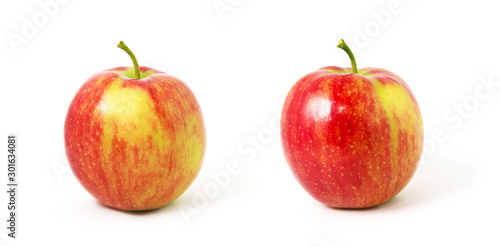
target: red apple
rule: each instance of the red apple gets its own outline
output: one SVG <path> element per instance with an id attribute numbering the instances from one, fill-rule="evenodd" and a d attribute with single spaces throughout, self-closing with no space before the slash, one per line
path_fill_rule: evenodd
<path id="1" fill-rule="evenodd" d="M 355 59 L 347 45 L 341 40 L 338 46 L 346 51 L 351 59 L 352 68 L 324 67 L 301 78 L 288 93 L 282 110 L 281 127 L 282 145 L 286 159 L 295 177 L 308 193 L 323 204 L 337 208 L 365 208 L 380 205 L 395 196 L 408 184 L 416 169 L 421 156 L 423 145 L 423 128 L 420 110 L 414 95 L 407 84 L 396 74 L 380 68 L 365 68 L 357 70 Z"/>
<path id="2" fill-rule="evenodd" d="M 70 105 L 66 118 L 64 132 L 66 153 L 71 169 L 78 180 L 87 191 L 99 201 L 111 207 L 123 210 L 148 210 L 162 207 L 179 197 L 195 179 L 201 167 L 206 144 L 204 123 L 200 107 L 194 95 L 185 83 L 171 75 L 146 67 L 139 67 L 134 55 L 121 41 L 118 46 L 126 51 L 131 56 L 135 67 L 118 67 L 98 73 L 89 78 L 78 91 Z"/>

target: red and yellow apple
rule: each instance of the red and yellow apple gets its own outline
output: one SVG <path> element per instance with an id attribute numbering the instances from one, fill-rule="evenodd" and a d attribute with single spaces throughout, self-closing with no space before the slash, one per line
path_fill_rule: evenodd
<path id="1" fill-rule="evenodd" d="M 310 195 L 327 206 L 338 208 L 365 208 L 380 205 L 398 194 L 409 182 L 415 172 L 422 153 L 423 143 L 423 128 L 420 110 L 415 97 L 409 87 L 402 78 L 391 72 L 378 68 L 365 68 L 357 70 L 355 59 L 348 46 L 341 40 L 338 47 L 346 51 L 351 60 L 352 69 L 332 66 L 322 68 L 303 77 L 292 87 L 287 96 L 282 110 L 281 127 L 282 145 L 286 159 L 295 177 Z"/>
<path id="2" fill-rule="evenodd" d="M 104 204 L 122 210 L 148 210 L 161 207 L 175 200 L 187 189 L 197 176 L 203 160 L 206 142 L 204 121 L 200 107 L 194 95 L 187 85 L 177 78 L 154 69 L 138 65 L 135 56 L 121 41 L 118 46 L 126 51 L 131 56 L 134 67 L 118 67 L 98 73 L 89 78 L 77 92 L 69 107 L 64 128 L 64 133 L 66 153 L 71 169 L 78 180 L 91 195 Z"/>

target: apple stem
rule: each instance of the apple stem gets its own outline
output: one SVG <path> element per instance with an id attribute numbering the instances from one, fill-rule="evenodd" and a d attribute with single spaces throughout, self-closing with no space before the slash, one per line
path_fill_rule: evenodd
<path id="1" fill-rule="evenodd" d="M 344 41 L 345 40 L 341 39 L 340 40 L 337 46 L 337 47 L 343 49 L 348 55 L 351 61 L 352 73 L 358 73 L 356 62 L 353 54 L 351 50 L 348 46 Z"/>
<path id="2" fill-rule="evenodd" d="M 135 79 L 140 79 L 140 72 L 138 63 L 136 58 L 132 51 L 127 47 L 123 41 L 120 41 L 117 47 L 125 51 L 131 58 L 133 62 L 135 74 Z"/>

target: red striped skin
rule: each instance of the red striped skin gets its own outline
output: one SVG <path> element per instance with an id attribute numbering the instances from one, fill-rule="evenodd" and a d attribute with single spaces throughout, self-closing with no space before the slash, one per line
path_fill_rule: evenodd
<path id="1" fill-rule="evenodd" d="M 162 207 L 179 197 L 195 179 L 201 167 L 205 148 L 205 130 L 201 110 L 195 97 L 186 84 L 174 77 L 147 67 L 140 67 L 141 72 L 149 72 L 154 74 L 139 80 L 128 78 L 117 72 L 131 68 L 119 67 L 98 73 L 88 79 L 77 92 L 68 110 L 64 131 L 66 153 L 71 169 L 78 180 L 89 193 L 102 203 L 121 210 L 148 210 Z M 104 101 L 111 102 L 114 96 L 120 97 L 127 93 L 131 95 L 136 92 L 144 97 L 130 97 L 131 102 L 118 100 L 124 107 L 103 106 Z M 127 119 L 124 115 L 131 115 Z M 139 105 L 145 107 L 133 107 Z"/>
<path id="2" fill-rule="evenodd" d="M 380 205 L 396 195 L 408 184 L 416 169 L 422 152 L 423 140 L 423 131 L 420 110 L 413 94 L 407 84 L 398 76 L 386 70 L 375 68 L 360 69 L 358 74 L 352 74 L 350 68 L 332 67 L 325 67 L 303 77 L 290 90 L 283 106 L 281 122 L 281 133 L 282 145 L 286 159 L 296 179 L 311 196 L 327 206 L 338 208 L 365 208 Z M 389 88 L 398 95 L 380 96 L 374 84 L 379 82 L 379 93 L 383 94 L 385 89 Z M 405 99 L 402 106 L 390 98 Z"/>

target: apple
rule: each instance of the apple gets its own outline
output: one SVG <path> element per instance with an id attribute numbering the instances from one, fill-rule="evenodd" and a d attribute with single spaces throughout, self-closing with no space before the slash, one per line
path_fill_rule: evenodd
<path id="1" fill-rule="evenodd" d="M 204 122 L 200 107 L 194 95 L 185 83 L 175 77 L 148 67 L 139 66 L 134 55 L 124 43 L 120 42 L 118 46 L 129 54 L 133 61 L 134 67 L 119 67 L 99 72 L 88 79 L 78 91 L 69 106 L 64 127 L 65 148 L 68 161 L 72 171 L 80 183 L 91 195 L 104 204 L 117 209 L 134 211 L 149 210 L 164 206 L 179 197 L 193 182 L 200 170 L 204 155 L 206 143 L 206 136 Z"/>
<path id="2" fill-rule="evenodd" d="M 346 51 L 350 58 L 352 69 L 332 66 L 322 68 L 303 77 L 292 87 L 287 96 L 282 110 L 281 127 L 281 137 L 284 154 L 294 176 L 307 192 L 314 198 L 325 205 L 336 208 L 362 208 L 373 207 L 384 203 L 399 193 L 409 182 L 415 172 L 422 153 L 423 143 L 423 125 L 420 110 L 415 97 L 407 84 L 403 79 L 390 71 L 378 68 L 369 68 L 357 69 L 355 58 L 344 41 L 340 40 L 338 47 Z"/>

